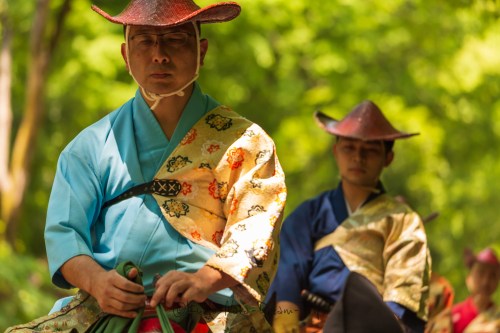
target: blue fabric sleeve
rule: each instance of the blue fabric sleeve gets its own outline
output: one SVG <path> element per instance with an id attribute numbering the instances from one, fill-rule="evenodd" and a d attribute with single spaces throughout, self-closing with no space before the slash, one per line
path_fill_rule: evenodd
<path id="1" fill-rule="evenodd" d="M 289 301 L 299 306 L 303 317 L 308 311 L 308 306 L 301 297 L 301 292 L 304 288 L 334 303 L 340 294 L 349 271 L 333 248 L 329 247 L 316 252 L 314 250 L 315 243 L 324 236 L 332 232 L 345 218 L 347 214 L 341 191 L 327 191 L 316 197 L 301 204 L 285 219 L 280 236 L 280 244 L 281 252 L 277 275 L 271 286 L 268 299 L 275 293 L 277 302 L 282 301 Z"/>
<path id="2" fill-rule="evenodd" d="M 91 225 L 97 218 L 99 211 L 99 203 L 102 198 L 98 179 L 89 162 L 75 155 L 67 158 L 68 151 L 61 155 L 59 160 L 47 212 L 47 221 L 45 229 L 45 239 L 49 262 L 49 269 L 54 284 L 62 288 L 72 288 L 59 271 L 60 267 L 68 260 L 78 255 L 87 255 L 92 257 L 92 243 L 90 231 Z"/>

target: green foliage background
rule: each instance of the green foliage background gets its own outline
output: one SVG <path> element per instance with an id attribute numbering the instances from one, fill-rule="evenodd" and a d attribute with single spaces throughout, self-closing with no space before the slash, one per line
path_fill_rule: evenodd
<path id="1" fill-rule="evenodd" d="M 332 139 L 315 125 L 311 114 L 318 109 L 339 119 L 363 99 L 373 99 L 399 129 L 422 134 L 414 138 L 396 143 L 396 160 L 382 177 L 390 193 L 404 195 L 410 204 L 424 216 L 436 211 L 441 215 L 426 226 L 433 259 L 433 269 L 448 278 L 455 288 L 458 302 L 466 296 L 462 250 L 469 246 L 475 251 L 492 245 L 500 255 L 498 212 L 500 185 L 499 137 L 500 133 L 500 24 L 498 3 L 493 0 L 430 1 L 342 0 L 317 1 L 295 0 L 241 0 L 242 14 L 231 23 L 203 26 L 201 34 L 209 39 L 209 50 L 200 78 L 203 90 L 264 127 L 275 140 L 289 190 L 286 214 L 290 213 L 300 202 L 336 185 L 338 177 L 331 151 Z M 36 144 L 37 151 L 27 200 L 24 206 L 18 243 L 14 252 L 5 245 L 0 246 L 0 328 L 27 321 L 47 313 L 56 298 L 65 293 L 50 286 L 45 256 L 43 233 L 46 208 L 58 154 L 79 131 L 129 99 L 136 89 L 124 67 L 119 50 L 123 37 L 121 27 L 108 22 L 90 10 L 90 1 L 74 0 L 61 43 L 53 60 L 45 98 L 46 119 Z M 15 22 L 13 102 L 15 129 L 20 120 L 24 100 L 28 35 L 34 10 L 34 1 L 0 1 Z M 99 0 L 94 2 L 114 15 L 121 10 L 124 1 Z M 52 0 L 55 12 L 62 1 Z M 213 1 L 202 0 L 198 5 L 207 5 Z"/>

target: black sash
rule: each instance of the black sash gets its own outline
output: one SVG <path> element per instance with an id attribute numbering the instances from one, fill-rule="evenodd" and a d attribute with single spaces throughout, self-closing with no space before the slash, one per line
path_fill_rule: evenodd
<path id="1" fill-rule="evenodd" d="M 182 188 L 181 184 L 178 180 L 172 179 L 154 179 L 153 181 L 145 183 L 132 187 L 116 197 L 104 203 L 103 209 L 123 200 L 139 195 L 144 194 L 155 194 L 167 197 L 174 197 L 178 195 Z"/>

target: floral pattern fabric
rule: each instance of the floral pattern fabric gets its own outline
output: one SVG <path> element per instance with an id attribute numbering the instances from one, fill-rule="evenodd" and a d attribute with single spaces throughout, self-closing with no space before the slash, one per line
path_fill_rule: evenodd
<path id="1" fill-rule="evenodd" d="M 182 184 L 182 190 L 175 198 L 170 198 L 154 195 L 165 217 L 173 227 L 185 237 L 196 243 L 214 249 L 215 253 L 206 264 L 228 274 L 241 283 L 244 288 L 233 288 L 236 297 L 243 300 L 263 301 L 271 280 L 275 274 L 279 257 L 278 238 L 286 196 L 284 174 L 277 158 L 275 146 L 272 140 L 263 129 L 224 106 L 220 106 L 205 115 L 187 134 L 165 162 L 156 175 L 156 179 L 175 179 Z"/>
<path id="2" fill-rule="evenodd" d="M 349 270 L 358 272 L 369 279 L 377 288 L 385 302 L 395 302 L 414 312 L 423 320 L 427 320 L 431 260 L 424 227 L 420 217 L 406 205 L 398 202 L 387 194 L 383 194 L 363 206 L 350 216 L 332 233 L 319 240 L 314 248 L 318 250 L 327 246 L 333 246 Z"/>

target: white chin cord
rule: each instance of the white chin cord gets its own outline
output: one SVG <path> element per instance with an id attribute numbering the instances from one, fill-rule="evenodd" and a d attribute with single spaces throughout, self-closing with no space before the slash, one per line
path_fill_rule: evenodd
<path id="1" fill-rule="evenodd" d="M 163 98 L 175 95 L 183 97 L 185 94 L 184 89 L 185 89 L 195 81 L 196 81 L 199 75 L 200 63 L 200 37 L 199 30 L 195 22 L 191 22 L 194 26 L 196 41 L 197 48 L 196 52 L 197 56 L 196 63 L 196 70 L 193 78 L 189 81 L 183 86 L 177 90 L 170 93 L 162 94 L 158 94 L 150 92 L 143 88 L 138 82 L 134 76 L 131 70 L 129 64 L 129 73 L 135 81 L 139 86 L 141 90 L 142 94 L 145 98 L 153 103 L 150 108 L 151 110 L 155 109 Z M 130 64 L 129 53 L 129 34 L 130 26 L 126 25 L 125 33 L 126 53 L 127 63 Z"/>

